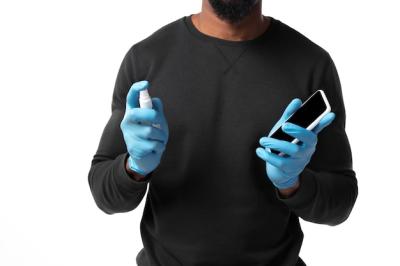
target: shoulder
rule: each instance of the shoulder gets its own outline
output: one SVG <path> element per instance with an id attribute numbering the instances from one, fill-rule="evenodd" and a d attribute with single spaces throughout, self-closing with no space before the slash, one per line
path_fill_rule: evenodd
<path id="1" fill-rule="evenodd" d="M 173 47 L 178 39 L 182 34 L 183 26 L 182 28 L 183 22 L 183 18 L 179 18 L 159 28 L 140 41 L 134 44 L 133 45 L 130 50 L 133 50 L 140 53 L 142 56 L 146 56 L 146 54 L 153 54 L 153 55 L 159 51 L 165 52 L 169 47 Z"/>
<path id="2" fill-rule="evenodd" d="M 126 53 L 124 60 L 126 64 L 130 64 L 134 70 L 136 78 L 144 79 L 149 68 L 157 65 L 164 60 L 166 60 L 175 50 L 179 50 L 180 45 L 185 41 L 181 38 L 184 34 L 184 22 L 182 17 L 171 22 L 159 28 L 143 39 L 133 44 Z"/>
<path id="3" fill-rule="evenodd" d="M 292 56 L 298 56 L 307 58 L 312 61 L 316 61 L 323 60 L 321 61 L 329 60 L 330 56 L 327 50 L 318 44 L 301 32 L 289 25 L 279 19 L 275 19 L 277 29 L 276 31 L 277 37 L 276 39 L 280 46 L 287 53 Z"/>

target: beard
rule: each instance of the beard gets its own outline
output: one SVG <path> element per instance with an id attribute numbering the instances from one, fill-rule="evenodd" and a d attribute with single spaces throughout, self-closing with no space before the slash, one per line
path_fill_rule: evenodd
<path id="1" fill-rule="evenodd" d="M 227 21 L 232 24 L 235 24 L 239 22 L 250 13 L 255 5 L 260 0 L 208 0 L 214 11 L 217 16 L 222 20 Z"/>

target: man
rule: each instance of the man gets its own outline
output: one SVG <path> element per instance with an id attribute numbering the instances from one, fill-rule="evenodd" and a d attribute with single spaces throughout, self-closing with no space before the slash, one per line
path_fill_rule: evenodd
<path id="1" fill-rule="evenodd" d="M 89 183 L 94 198 L 99 208 L 108 214 L 131 211 L 138 206 L 149 187 L 140 228 L 144 247 L 136 257 L 138 265 L 186 265 L 269 265 L 273 266 L 306 265 L 299 257 L 303 236 L 298 217 L 311 222 L 335 226 L 346 220 L 352 209 L 358 194 L 357 180 L 353 170 L 351 150 L 345 131 L 345 108 L 338 74 L 329 53 L 278 19 L 262 15 L 262 0 L 203 0 L 201 12 L 180 18 L 161 28 L 143 40 L 133 45 L 124 57 L 116 80 L 112 101 L 112 115 L 104 130 L 89 173 Z M 289 123 L 283 127 L 286 133 L 301 140 L 296 144 L 271 138 L 268 133 L 279 126 L 298 109 L 304 99 L 320 88 L 324 90 L 333 108 L 312 131 Z M 139 92 L 146 89 L 153 98 L 153 109 L 139 108 Z M 285 152 L 287 156 L 279 156 L 270 152 L 270 148 Z"/>

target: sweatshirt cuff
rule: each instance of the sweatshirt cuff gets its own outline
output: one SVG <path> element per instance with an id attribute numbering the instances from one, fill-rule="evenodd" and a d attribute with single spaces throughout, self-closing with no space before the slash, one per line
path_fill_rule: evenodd
<path id="1" fill-rule="evenodd" d="M 290 209 L 295 210 L 299 210 L 304 208 L 311 204 L 316 194 L 317 189 L 317 185 L 315 177 L 313 171 L 307 168 L 305 168 L 299 177 L 300 185 L 297 191 L 295 191 L 293 195 L 289 196 L 289 198 L 284 198 L 279 194 L 279 190 L 275 187 L 275 192 L 278 199 L 285 203 Z"/>
<path id="2" fill-rule="evenodd" d="M 125 188 L 128 190 L 139 190 L 145 188 L 149 182 L 151 173 L 148 174 L 143 181 L 138 181 L 131 177 L 129 173 L 127 172 L 126 167 L 126 161 L 129 156 L 129 153 L 124 153 L 122 154 L 121 154 L 117 157 L 118 163 L 117 171 L 116 176 L 119 178 L 116 181 L 120 186 Z"/>

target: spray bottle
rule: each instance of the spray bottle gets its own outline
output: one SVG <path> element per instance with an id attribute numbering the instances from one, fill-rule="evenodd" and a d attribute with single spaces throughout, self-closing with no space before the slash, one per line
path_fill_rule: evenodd
<path id="1" fill-rule="evenodd" d="M 152 103 L 152 101 L 147 89 L 146 89 L 139 91 L 139 100 L 140 108 L 146 108 L 151 109 L 153 108 Z M 161 128 L 160 124 L 153 124 L 151 125 L 157 128 Z"/>

